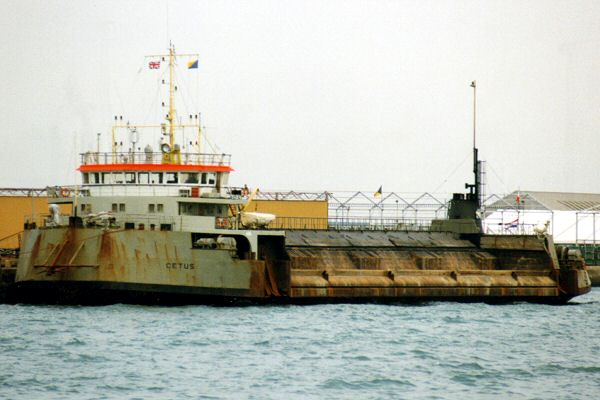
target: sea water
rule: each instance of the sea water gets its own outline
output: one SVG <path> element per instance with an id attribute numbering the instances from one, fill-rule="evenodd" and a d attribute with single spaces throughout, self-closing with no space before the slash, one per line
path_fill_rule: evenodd
<path id="1" fill-rule="evenodd" d="M 95 307 L 59 306 L 0 305 L 0 398 L 13 399 L 388 399 L 506 399 L 600 399 L 600 290 L 596 290 L 562 307 L 524 303 L 489 305 L 480 303 L 428 302 L 417 305 L 338 304 L 334 305 L 217 307 L 209 306 L 168 307 L 125 305 Z"/>

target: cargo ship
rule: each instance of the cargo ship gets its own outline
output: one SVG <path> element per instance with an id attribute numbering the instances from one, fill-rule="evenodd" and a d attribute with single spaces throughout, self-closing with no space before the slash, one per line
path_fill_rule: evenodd
<path id="1" fill-rule="evenodd" d="M 473 149 L 475 184 L 467 185 L 469 193 L 453 195 L 447 219 L 433 221 L 429 230 L 411 231 L 404 228 L 380 230 L 341 230 L 324 226 L 320 229 L 270 229 L 274 215 L 249 212 L 252 196 L 245 188 L 230 188 L 231 156 L 227 154 L 205 153 L 186 140 L 187 145 L 177 142 L 177 131 L 187 129 L 198 135 L 201 131 L 198 115 L 189 115 L 189 122 L 183 125 L 175 107 L 173 73 L 180 56 L 171 45 L 168 53 L 149 63 L 150 68 L 161 68 L 161 61 L 169 70 L 169 93 L 168 112 L 163 123 L 145 128 L 159 130 L 161 141 L 136 150 L 141 128 L 115 117 L 111 151 L 103 153 L 99 149 L 81 154 L 81 187 L 56 187 L 48 215 L 42 221 L 26 223 L 16 272 L 15 301 L 28 303 L 101 304 L 121 302 L 151 304 L 236 303 L 397 302 L 427 300 L 446 300 L 504 302 L 521 300 L 546 303 L 563 303 L 590 290 L 590 283 L 585 264 L 578 254 L 554 245 L 551 236 L 543 232 L 536 235 L 488 235 L 482 233 L 479 212 L 481 201 L 480 165 L 475 144 Z M 133 146 L 124 152 L 118 133 L 124 130 Z M 72 204 L 72 215 L 61 215 L 60 204 Z"/>

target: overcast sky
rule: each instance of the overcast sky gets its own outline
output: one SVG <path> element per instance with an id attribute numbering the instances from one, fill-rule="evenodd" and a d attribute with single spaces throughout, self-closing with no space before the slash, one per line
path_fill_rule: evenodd
<path id="1" fill-rule="evenodd" d="M 471 179 L 472 115 L 473 92 L 469 82 L 477 80 L 477 139 L 481 157 L 488 162 L 488 193 L 521 190 L 600 192 L 600 1 L 274 1 L 13 1 L 1 0 L 0 35 L 2 89 L 0 107 L 3 118 L 0 187 L 36 187 L 74 183 L 77 153 L 96 148 L 96 132 L 102 133 L 102 149 L 108 152 L 110 127 L 114 115 L 141 122 L 159 122 L 163 111 L 152 105 L 168 99 L 156 86 L 159 72 L 148 70 L 145 55 L 167 52 L 169 38 L 180 52 L 199 53 L 199 71 L 179 71 L 179 85 L 186 85 L 179 114 L 200 111 L 209 137 L 223 152 L 231 153 L 235 170 L 230 183 L 270 190 L 375 190 L 382 184 L 385 191 L 447 193 L 464 190 L 464 182 Z"/>

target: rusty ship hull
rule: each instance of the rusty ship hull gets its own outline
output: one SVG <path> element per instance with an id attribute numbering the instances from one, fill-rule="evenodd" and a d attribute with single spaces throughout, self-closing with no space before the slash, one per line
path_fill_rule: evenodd
<path id="1" fill-rule="evenodd" d="M 327 231 L 287 231 L 281 235 L 258 231 L 232 231 L 227 234 L 235 240 L 235 248 L 195 248 L 192 233 L 105 229 L 74 227 L 61 227 L 50 229 L 32 229 L 25 232 L 16 278 L 16 301 L 30 303 L 87 304 L 133 303 L 156 304 L 236 303 L 250 302 L 265 303 L 389 302 L 435 300 L 483 301 L 490 302 L 530 301 L 544 303 L 562 303 L 591 289 L 586 267 L 576 258 L 555 249 L 550 237 L 480 235 L 475 243 L 455 233 L 443 232 L 378 231 L 359 232 Z M 249 232 L 257 237 L 256 253 L 249 247 L 246 239 Z"/>
<path id="2" fill-rule="evenodd" d="M 54 229 L 34 229 L 25 232 L 16 278 L 16 286 L 19 302 L 103 304 L 118 302 L 162 303 L 181 302 L 202 302 L 212 298 L 226 301 L 244 298 L 259 298 L 263 296 L 264 281 L 263 263 L 249 259 L 242 259 L 232 255 L 230 250 L 192 248 L 189 232 L 141 232 L 133 230 L 106 230 L 83 228 L 63 227 Z"/>

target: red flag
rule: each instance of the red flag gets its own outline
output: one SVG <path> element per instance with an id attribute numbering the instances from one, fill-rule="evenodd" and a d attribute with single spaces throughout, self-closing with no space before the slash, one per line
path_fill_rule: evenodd
<path id="1" fill-rule="evenodd" d="M 159 69 L 160 67 L 160 61 L 150 61 L 149 64 L 149 68 L 152 69 Z"/>

